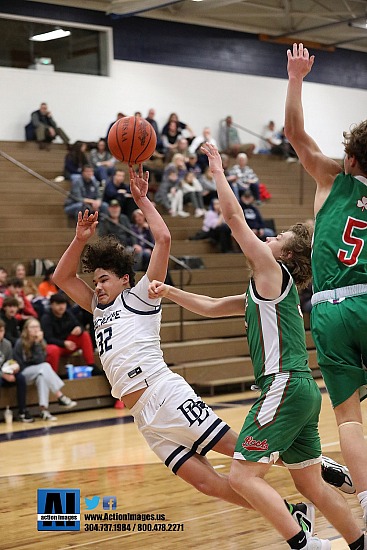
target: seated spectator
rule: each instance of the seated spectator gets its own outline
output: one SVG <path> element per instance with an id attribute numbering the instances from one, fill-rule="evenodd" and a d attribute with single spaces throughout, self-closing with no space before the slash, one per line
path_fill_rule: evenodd
<path id="1" fill-rule="evenodd" d="M 198 178 L 201 184 L 203 189 L 202 193 L 204 204 L 208 206 L 212 204 L 213 199 L 218 198 L 217 192 L 216 185 L 213 174 L 209 166 L 204 170 L 204 173 Z"/>
<path id="2" fill-rule="evenodd" d="M 189 153 L 196 153 L 198 158 L 198 162 L 201 168 L 202 173 L 209 164 L 208 162 L 208 158 L 206 154 L 202 153 L 201 146 L 206 143 L 209 143 L 217 147 L 217 142 L 212 136 L 210 127 L 204 127 L 203 131 L 201 135 L 195 137 L 192 141 L 189 148 Z"/>
<path id="3" fill-rule="evenodd" d="M 50 310 L 41 317 L 41 325 L 47 345 L 46 352 L 46 360 L 51 366 L 54 371 L 58 373 L 60 357 L 68 356 L 78 350 L 81 350 L 86 365 L 94 367 L 94 352 L 92 342 L 89 333 L 84 331 L 81 325 L 72 312 L 67 309 L 68 301 L 66 297 L 63 293 L 59 292 L 50 296 Z"/>
<path id="4" fill-rule="evenodd" d="M 87 208 L 91 214 L 98 211 L 102 214 L 107 214 L 107 204 L 102 202 L 98 182 L 94 176 L 93 169 L 90 165 L 84 165 L 81 175 L 72 182 L 71 189 L 64 206 L 65 213 L 76 220 L 78 216 L 78 212 L 82 210 L 82 214 Z"/>
<path id="5" fill-rule="evenodd" d="M 135 271 L 142 271 L 146 272 L 148 267 L 151 255 L 152 247 L 147 242 L 154 244 L 154 238 L 142 211 L 140 209 L 136 209 L 132 214 L 132 223 L 131 228 L 135 235 L 136 241 L 136 245 L 134 246 L 135 260 L 134 267 Z"/>
<path id="6" fill-rule="evenodd" d="M 136 238 L 132 231 L 130 220 L 126 215 L 121 213 L 121 207 L 119 202 L 117 199 L 113 199 L 108 206 L 108 216 L 99 222 L 98 227 L 98 235 L 101 237 L 109 235 L 114 235 L 128 250 L 132 252 L 136 243 Z"/>
<path id="7" fill-rule="evenodd" d="M 178 140 L 180 139 L 181 135 L 176 121 L 171 121 L 168 125 L 167 129 L 164 134 L 162 130 L 162 141 L 165 158 L 165 162 L 170 162 L 177 149 Z"/>
<path id="8" fill-rule="evenodd" d="M 4 294 L 6 290 L 6 285 L 8 274 L 7 270 L 3 267 L 0 267 L 0 296 Z"/>
<path id="9" fill-rule="evenodd" d="M 27 140 L 36 140 L 39 144 L 40 149 L 44 149 L 59 135 L 65 144 L 68 144 L 70 140 L 63 130 L 59 127 L 58 127 L 49 110 L 47 103 L 43 102 L 38 110 L 31 113 L 31 121 L 26 128 L 26 134 Z"/>
<path id="10" fill-rule="evenodd" d="M 183 191 L 180 176 L 184 178 L 185 170 L 179 170 L 178 165 L 174 162 L 175 156 L 173 162 L 166 166 L 163 174 L 162 181 L 155 196 L 156 202 L 162 204 L 167 210 L 171 216 L 189 217 L 189 213 L 183 210 Z"/>
<path id="11" fill-rule="evenodd" d="M 34 419 L 26 408 L 26 379 L 20 371 L 19 364 L 13 360 L 13 350 L 12 345 L 5 337 L 5 322 L 0 318 L 0 387 L 11 387 L 16 385 L 17 397 L 19 412 L 17 420 L 26 423 L 34 422 Z"/>
<path id="12" fill-rule="evenodd" d="M 22 280 L 15 277 L 13 277 L 7 280 L 7 288 L 4 297 L 12 297 L 17 299 L 18 303 L 18 311 L 16 317 L 20 323 L 21 327 L 27 319 L 31 317 L 37 318 L 38 316 L 36 311 L 30 302 L 25 295 L 23 290 L 24 284 Z M 2 307 L 3 301 L 5 299 L 0 297 L 0 307 Z"/>
<path id="13" fill-rule="evenodd" d="M 113 177 L 108 180 L 104 191 L 103 198 L 103 202 L 109 204 L 113 200 L 118 200 L 121 206 L 121 211 L 125 214 L 130 218 L 132 213 L 137 207 L 132 196 L 130 189 L 130 185 L 124 181 L 126 175 L 123 169 L 117 169 Z"/>
<path id="14" fill-rule="evenodd" d="M 195 210 L 194 217 L 202 217 L 205 213 L 205 211 L 202 193 L 204 189 L 198 179 L 193 172 L 187 172 L 184 177 L 182 181 L 182 188 L 184 196 L 184 204 L 190 202 L 194 206 Z"/>
<path id="15" fill-rule="evenodd" d="M 37 319 L 29 319 L 25 323 L 20 337 L 15 345 L 13 355 L 15 360 L 19 363 L 20 369 L 26 380 L 27 385 L 34 383 L 37 388 L 41 419 L 48 421 L 56 421 L 57 417 L 53 416 L 48 410 L 49 402 L 49 395 L 50 391 L 55 394 L 58 400 L 58 404 L 66 409 L 70 409 L 76 406 L 78 403 L 72 400 L 61 392 L 64 383 L 46 360 L 46 343 L 44 339 L 40 324 Z"/>
<path id="16" fill-rule="evenodd" d="M 188 141 L 186 137 L 179 136 L 175 144 L 175 147 L 171 148 L 169 153 L 165 157 L 165 161 L 167 162 L 171 162 L 174 155 L 177 154 L 181 154 L 184 158 L 185 163 L 188 161 L 189 149 Z"/>
<path id="17" fill-rule="evenodd" d="M 257 202 L 260 203 L 259 181 L 258 177 L 255 173 L 248 165 L 248 156 L 244 153 L 239 153 L 236 158 L 236 163 L 230 171 L 230 175 L 235 177 L 231 182 L 231 186 L 238 200 L 242 194 L 245 190 L 250 189 Z"/>
<path id="18" fill-rule="evenodd" d="M 172 121 L 176 122 L 177 126 L 178 134 L 179 132 L 182 136 L 187 138 L 190 144 L 195 134 L 188 124 L 184 123 L 185 122 L 180 121 L 178 115 L 175 113 L 171 113 L 169 116 L 167 123 L 165 124 L 162 130 L 162 136 L 166 133 L 169 125 Z"/>
<path id="19" fill-rule="evenodd" d="M 269 121 L 268 125 L 265 127 L 259 150 L 258 151 L 259 154 L 271 154 L 279 156 L 287 160 L 289 154 L 288 148 L 286 144 L 282 139 L 279 134 L 275 129 L 275 125 L 274 121 Z"/>
<path id="20" fill-rule="evenodd" d="M 276 235 L 273 230 L 269 228 L 265 227 L 265 224 L 260 212 L 254 204 L 254 197 L 249 189 L 246 189 L 242 194 L 240 198 L 240 204 L 243 210 L 246 221 L 248 225 L 252 230 L 261 240 L 265 241 L 267 237 L 272 237 Z"/>
<path id="21" fill-rule="evenodd" d="M 212 200 L 209 210 L 205 214 L 201 231 L 189 239 L 194 240 L 209 239 L 218 246 L 221 253 L 233 252 L 233 247 L 230 227 L 225 223 L 219 201 L 220 200 L 216 198 Z"/>
<path id="22" fill-rule="evenodd" d="M 29 278 L 26 278 L 26 269 L 24 263 L 16 263 L 13 267 L 12 274 L 13 276 L 22 280 L 24 285 L 23 288 L 25 295 L 31 302 L 38 292 L 36 283 Z"/>
<path id="23" fill-rule="evenodd" d="M 94 171 L 94 175 L 99 182 L 103 185 L 105 185 L 107 181 L 108 177 L 114 176 L 115 170 L 115 166 L 116 160 L 108 150 L 106 141 L 101 138 L 97 144 L 97 148 L 93 148 L 90 153 L 90 161 L 93 167 Z"/>
<path id="24" fill-rule="evenodd" d="M 10 296 L 6 296 L 3 301 L 2 306 L 0 312 L 0 319 L 4 322 L 5 330 L 5 338 L 14 346 L 17 340 L 20 336 L 20 323 L 16 316 L 18 312 L 19 307 L 19 303 L 16 297 Z"/>
<path id="25" fill-rule="evenodd" d="M 128 115 L 123 114 L 122 112 L 118 112 L 116 118 L 117 119 L 112 122 L 111 122 L 108 128 L 106 136 L 106 143 L 108 139 L 108 135 L 111 128 L 115 122 L 116 122 L 122 118 L 126 117 Z"/>
<path id="26" fill-rule="evenodd" d="M 81 175 L 83 166 L 87 165 L 89 161 L 87 153 L 87 142 L 77 141 L 71 146 L 70 145 L 69 152 L 65 155 L 64 164 L 64 177 L 67 179 L 72 181 L 76 178 Z"/>
<path id="27" fill-rule="evenodd" d="M 255 144 L 251 143 L 241 143 L 241 142 L 237 128 L 233 126 L 233 120 L 231 116 L 227 116 L 225 120 L 221 122 L 219 138 L 219 141 L 221 152 L 225 153 L 233 157 L 237 157 L 238 153 L 243 152 L 250 156 L 251 156 L 255 149 Z"/>
<path id="28" fill-rule="evenodd" d="M 202 171 L 201 167 L 198 162 L 198 157 L 196 153 L 189 153 L 188 158 L 186 162 L 186 167 L 187 171 L 192 172 L 194 173 L 197 178 L 200 178 Z"/>
<path id="29" fill-rule="evenodd" d="M 49 300 L 51 296 L 59 291 L 58 287 L 54 284 L 53 279 L 53 274 L 57 266 L 54 265 L 47 269 L 44 276 L 43 280 L 38 286 L 38 291 L 39 295 Z"/>
<path id="30" fill-rule="evenodd" d="M 164 157 L 163 152 L 164 154 L 164 149 L 161 135 L 159 131 L 158 125 L 155 119 L 155 111 L 152 107 L 148 112 L 148 117 L 147 115 L 146 119 L 153 127 L 155 131 L 157 139 L 157 143 L 156 150 L 153 154 L 151 158 L 153 159 L 156 158 L 160 158 Z"/>

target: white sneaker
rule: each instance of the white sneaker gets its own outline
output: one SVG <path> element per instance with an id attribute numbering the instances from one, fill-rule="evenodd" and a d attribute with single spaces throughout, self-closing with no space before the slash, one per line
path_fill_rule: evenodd
<path id="1" fill-rule="evenodd" d="M 194 216 L 197 218 L 202 217 L 204 215 L 205 211 L 199 208 L 195 210 L 195 212 Z"/>
<path id="2" fill-rule="evenodd" d="M 340 489 L 343 493 L 354 494 L 356 491 L 351 477 L 348 468 L 345 466 L 336 462 L 328 457 L 322 456 L 321 471 L 323 479 L 329 484 Z"/>
<path id="3" fill-rule="evenodd" d="M 183 217 L 185 218 L 190 216 L 190 214 L 188 212 L 184 211 L 178 211 L 177 214 L 179 217 Z"/>
<path id="4" fill-rule="evenodd" d="M 60 405 L 68 409 L 75 407 L 77 404 L 77 402 L 72 400 L 68 397 L 64 395 L 62 395 L 58 400 L 59 405 Z"/>
<path id="5" fill-rule="evenodd" d="M 57 417 L 53 416 L 48 410 L 44 409 L 45 410 L 42 410 L 40 415 L 42 420 L 47 421 L 57 421 Z"/>
<path id="6" fill-rule="evenodd" d="M 304 546 L 304 550 L 331 550 L 331 544 L 329 540 L 327 539 L 320 539 L 316 537 L 311 537 L 307 539 L 307 543 L 305 547 Z"/>

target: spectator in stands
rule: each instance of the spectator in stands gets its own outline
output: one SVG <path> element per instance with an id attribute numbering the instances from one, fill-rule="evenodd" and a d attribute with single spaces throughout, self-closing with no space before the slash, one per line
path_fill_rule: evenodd
<path id="1" fill-rule="evenodd" d="M 195 210 L 194 214 L 196 218 L 204 216 L 205 212 L 202 191 L 203 193 L 203 188 L 201 184 L 198 179 L 193 172 L 186 172 L 186 173 L 182 181 L 182 186 L 184 197 L 184 204 L 190 202 L 193 206 Z"/>
<path id="2" fill-rule="evenodd" d="M 49 110 L 47 103 L 43 102 L 38 110 L 31 113 L 31 121 L 28 126 L 30 131 L 33 131 L 34 137 L 31 139 L 35 139 L 39 144 L 40 149 L 44 149 L 59 135 L 65 144 L 68 144 L 70 140 L 63 130 L 59 127 L 58 127 Z"/>
<path id="3" fill-rule="evenodd" d="M 131 228 L 135 235 L 136 241 L 134 248 L 135 257 L 134 268 L 135 271 L 142 271 L 146 272 L 149 264 L 152 250 L 152 246 L 148 245 L 147 242 L 154 244 L 154 238 L 143 213 L 140 209 L 136 209 L 132 214 L 132 223 Z"/>
<path id="4" fill-rule="evenodd" d="M 174 153 L 177 151 L 177 147 L 178 141 L 181 136 L 181 134 L 178 128 L 178 125 L 176 121 L 172 120 L 168 125 L 167 130 L 162 133 L 162 141 L 164 152 L 166 162 L 170 162 Z"/>
<path id="5" fill-rule="evenodd" d="M 212 200 L 209 210 L 205 214 L 203 222 L 202 230 L 195 235 L 192 240 L 209 239 L 218 246 L 220 252 L 223 253 L 233 252 L 233 245 L 230 227 L 225 223 L 218 197 Z"/>
<path id="6" fill-rule="evenodd" d="M 251 143 L 241 143 L 237 128 L 233 126 L 233 120 L 231 116 L 227 116 L 225 120 L 221 122 L 219 138 L 219 142 L 221 151 L 233 157 L 237 157 L 238 153 L 243 152 L 250 156 L 251 156 L 255 149 L 255 144 Z"/>
<path id="7" fill-rule="evenodd" d="M 17 278 L 23 280 L 24 287 L 23 288 L 25 296 L 31 301 L 32 301 L 34 297 L 38 294 L 37 286 L 33 280 L 29 278 L 27 280 L 26 276 L 27 274 L 25 265 L 22 263 L 15 263 L 12 270 L 12 275 Z"/>
<path id="8" fill-rule="evenodd" d="M 104 186 L 106 184 L 108 177 L 114 176 L 115 170 L 115 166 L 116 160 L 108 150 L 106 140 L 102 138 L 97 142 L 97 147 L 92 149 L 90 153 L 90 161 L 93 167 L 94 171 L 94 175 L 97 180 Z"/>
<path id="9" fill-rule="evenodd" d="M 183 155 L 185 163 L 188 161 L 189 150 L 189 146 L 187 138 L 180 136 L 179 135 L 175 148 L 171 149 L 170 154 L 166 157 L 166 161 L 170 162 L 175 154 L 179 154 Z"/>
<path id="10" fill-rule="evenodd" d="M 10 296 L 16 298 L 18 302 L 18 311 L 16 317 L 20 323 L 21 327 L 27 319 L 31 317 L 36 317 L 37 319 L 38 315 L 31 303 L 25 295 L 23 290 L 24 286 L 23 280 L 15 277 L 13 277 L 8 279 L 7 284 L 7 288 L 4 296 L 6 297 Z M 0 298 L 0 307 L 2 307 L 3 302 L 3 298 Z"/>
<path id="11" fill-rule="evenodd" d="M 136 238 L 132 231 L 130 220 L 126 215 L 121 213 L 121 207 L 119 202 L 117 199 L 113 199 L 108 206 L 108 217 L 101 220 L 98 225 L 98 235 L 101 237 L 109 235 L 113 235 L 131 252 L 132 252 L 136 243 Z"/>
<path id="12" fill-rule="evenodd" d="M 16 385 L 17 397 L 19 412 L 17 419 L 22 422 L 27 423 L 34 422 L 34 418 L 30 414 L 26 408 L 26 379 L 20 371 L 19 364 L 13 360 L 13 350 L 12 345 L 5 337 L 5 322 L 0 318 L 0 387 L 11 387 Z"/>
<path id="13" fill-rule="evenodd" d="M 58 400 L 58 404 L 66 409 L 70 409 L 76 406 L 78 403 L 72 400 L 61 392 L 64 383 L 46 360 L 46 343 L 44 339 L 40 324 L 37 319 L 29 319 L 24 325 L 21 336 L 15 344 L 14 353 L 14 358 L 18 363 L 28 385 L 35 383 L 37 389 L 39 404 L 41 410 L 40 415 L 42 420 L 51 421 L 56 421 L 57 417 L 53 416 L 48 410 L 49 402 L 49 395 L 50 391 L 55 394 Z"/>
<path id="14" fill-rule="evenodd" d="M 108 128 L 106 136 L 106 143 L 107 141 L 109 132 L 114 123 L 116 122 L 127 115 L 123 114 L 122 112 L 118 112 L 115 121 L 111 122 Z"/>
<path id="15" fill-rule="evenodd" d="M 271 237 L 275 236 L 274 231 L 270 228 L 266 227 L 264 221 L 258 208 L 254 204 L 254 197 L 249 188 L 242 193 L 240 200 L 240 204 L 244 213 L 247 224 L 252 230 L 261 240 L 265 241 L 267 237 Z"/>
<path id="16" fill-rule="evenodd" d="M 80 211 L 84 212 L 87 208 L 90 212 L 100 212 L 100 214 L 107 214 L 107 204 L 102 202 L 98 183 L 94 175 L 93 168 L 89 165 L 85 165 L 80 176 L 73 181 L 69 195 L 65 202 L 64 209 L 66 214 L 70 217 L 77 219 L 78 213 Z"/>
<path id="17" fill-rule="evenodd" d="M 190 213 L 183 211 L 183 193 L 181 181 L 179 178 L 179 174 L 177 166 L 173 163 L 171 163 L 165 168 L 163 176 L 162 182 L 155 196 L 155 201 L 165 207 L 171 216 L 188 217 Z"/>
<path id="18" fill-rule="evenodd" d="M 156 150 L 153 154 L 151 158 L 153 159 L 156 158 L 163 158 L 164 156 L 163 152 L 164 152 L 163 144 L 161 135 L 159 131 L 158 125 L 155 119 L 155 111 L 152 107 L 148 112 L 148 116 L 146 118 L 147 121 L 151 124 L 155 131 L 157 139 L 157 143 Z"/>
<path id="19" fill-rule="evenodd" d="M 53 274 L 57 266 L 54 265 L 47 269 L 45 273 L 43 281 L 39 284 L 38 289 L 38 293 L 45 298 L 49 300 L 52 295 L 58 292 L 58 287 L 54 284 L 53 279 Z"/>
<path id="20" fill-rule="evenodd" d="M 204 173 L 198 178 L 203 188 L 202 194 L 203 196 L 203 200 L 205 205 L 211 205 L 213 199 L 215 199 L 218 197 L 214 177 L 209 166 L 204 170 Z"/>
<path id="21" fill-rule="evenodd" d="M 201 150 L 201 146 L 207 142 L 216 146 L 218 145 L 216 141 L 212 136 L 210 127 L 204 127 L 203 131 L 201 135 L 195 137 L 192 141 L 189 148 L 189 153 L 196 153 L 198 158 L 198 163 L 201 168 L 202 173 L 208 165 L 207 155 L 203 154 Z"/>
<path id="22" fill-rule="evenodd" d="M 177 122 L 177 126 L 178 132 L 183 135 L 182 136 L 187 138 L 190 144 L 195 134 L 188 124 L 184 123 L 185 122 L 180 121 L 178 115 L 175 113 L 171 113 L 169 116 L 167 123 L 165 124 L 162 130 L 162 136 L 166 133 L 169 125 L 171 121 Z"/>
<path id="23" fill-rule="evenodd" d="M 230 171 L 230 175 L 236 177 L 230 182 L 238 201 L 244 191 L 245 190 L 250 189 L 258 204 L 260 204 L 259 177 L 255 173 L 248 165 L 248 156 L 244 153 L 239 153 L 236 158 L 236 163 Z"/>
<path id="24" fill-rule="evenodd" d="M 16 342 L 20 335 L 20 325 L 19 321 L 16 316 L 19 308 L 19 303 L 16 297 L 10 296 L 6 296 L 3 301 L 2 306 L 0 312 L 0 316 L 1 320 L 5 323 L 5 338 L 14 346 Z"/>
<path id="25" fill-rule="evenodd" d="M 117 169 L 113 177 L 108 180 L 104 192 L 103 198 L 103 202 L 109 204 L 113 199 L 118 200 L 121 206 L 121 210 L 130 220 L 132 212 L 136 209 L 136 205 L 133 199 L 130 189 L 129 183 L 125 182 L 125 173 L 122 169 Z"/>
<path id="26" fill-rule="evenodd" d="M 72 181 L 76 178 L 80 176 L 82 172 L 83 166 L 87 165 L 89 160 L 87 153 L 87 143 L 80 141 L 76 141 L 70 148 L 68 153 L 65 155 L 64 164 L 64 177 L 67 179 Z"/>
<path id="27" fill-rule="evenodd" d="M 259 154 L 270 154 L 275 155 L 287 160 L 293 161 L 297 160 L 295 152 L 293 151 L 292 156 L 290 145 L 284 134 L 284 127 L 281 132 L 276 131 L 274 121 L 271 120 L 265 128 L 263 134 L 263 136 L 260 147 L 258 151 Z"/>
<path id="28" fill-rule="evenodd" d="M 189 153 L 188 158 L 186 162 L 186 167 L 189 172 L 193 172 L 197 178 L 201 178 L 202 171 L 201 167 L 198 163 L 198 157 L 196 153 Z"/>
<path id="29" fill-rule="evenodd" d="M 67 309 L 68 301 L 66 297 L 61 291 L 52 295 L 50 299 L 50 310 L 43 315 L 41 319 L 41 325 L 47 345 L 46 352 L 46 360 L 51 366 L 54 371 L 58 373 L 60 357 L 68 356 L 78 350 L 81 350 L 86 365 L 94 367 L 94 352 L 91 338 L 88 332 L 84 331 L 78 320 L 71 311 Z"/>
<path id="30" fill-rule="evenodd" d="M 0 267 L 0 296 L 4 294 L 6 290 L 6 285 L 8 274 L 7 270 L 3 267 Z"/>

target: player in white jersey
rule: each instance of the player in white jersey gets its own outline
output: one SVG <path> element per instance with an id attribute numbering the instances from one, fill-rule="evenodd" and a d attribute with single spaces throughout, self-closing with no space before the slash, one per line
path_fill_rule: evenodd
<path id="1" fill-rule="evenodd" d="M 130 168 L 131 190 L 136 204 L 143 211 L 155 239 L 155 244 L 146 275 L 135 285 L 133 267 L 133 256 L 125 251 L 124 247 L 111 237 L 105 237 L 85 247 L 95 233 L 98 220 L 98 213 L 90 215 L 88 211 L 79 214 L 74 239 L 60 260 L 54 274 L 54 281 L 61 288 L 79 305 L 94 315 L 94 325 L 101 361 L 112 388 L 112 396 L 122 399 L 131 412 L 139 429 L 154 452 L 173 472 L 205 494 L 219 498 L 240 506 L 251 508 L 247 501 L 231 488 L 227 476 L 219 474 L 204 456 L 210 449 L 232 457 L 238 435 L 208 407 L 181 376 L 172 373 L 163 360 L 159 337 L 161 313 L 160 298 L 148 299 L 148 284 L 154 279 L 165 280 L 170 250 L 170 233 L 162 218 L 147 197 L 148 183 L 148 173 L 143 177 L 141 165 L 137 174 Z M 312 507 L 302 504 L 288 506 L 294 516 L 305 529 L 312 532 Z M 83 254 L 84 271 L 93 272 L 94 290 L 77 275 L 80 259 Z"/>

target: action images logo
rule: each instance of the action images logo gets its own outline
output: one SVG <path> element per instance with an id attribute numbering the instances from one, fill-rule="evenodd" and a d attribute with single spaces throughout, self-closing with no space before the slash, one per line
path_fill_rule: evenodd
<path id="1" fill-rule="evenodd" d="M 267 439 L 266 439 L 262 441 L 255 440 L 252 436 L 247 436 L 242 444 L 242 447 L 249 451 L 255 451 L 268 450 L 268 446 Z"/>

